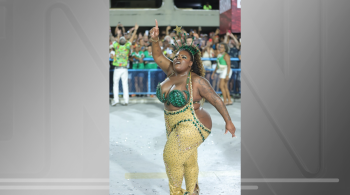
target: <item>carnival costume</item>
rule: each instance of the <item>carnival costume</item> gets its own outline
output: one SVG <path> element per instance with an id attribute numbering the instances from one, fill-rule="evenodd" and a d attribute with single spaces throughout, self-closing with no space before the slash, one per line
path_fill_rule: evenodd
<path id="1" fill-rule="evenodd" d="M 199 174 L 197 159 L 197 148 L 210 134 L 211 130 L 205 127 L 198 119 L 195 113 L 193 99 L 193 95 L 191 77 L 191 72 L 187 79 L 186 87 L 187 91 L 174 90 L 168 93 L 167 97 L 165 97 L 165 93 L 161 95 L 161 87 L 158 83 L 156 95 L 160 101 L 167 104 L 171 104 L 176 107 L 182 107 L 181 109 L 174 111 L 169 111 L 165 109 L 164 110 L 165 123 L 166 127 L 167 141 L 164 150 L 163 157 L 169 182 L 170 191 L 170 195 L 183 195 L 192 193 L 196 186 L 198 190 L 198 172 Z M 181 188 L 183 178 L 185 178 L 186 190 Z M 187 98 L 183 95 L 186 94 Z M 188 91 L 189 87 L 191 91 Z"/>

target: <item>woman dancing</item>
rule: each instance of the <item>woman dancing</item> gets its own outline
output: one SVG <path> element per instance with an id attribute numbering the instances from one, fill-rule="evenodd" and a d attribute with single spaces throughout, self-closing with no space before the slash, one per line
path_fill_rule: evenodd
<path id="1" fill-rule="evenodd" d="M 226 107 L 220 98 L 215 92 L 207 80 L 203 77 L 205 71 L 201 61 L 201 56 L 199 50 L 191 44 L 187 46 L 184 42 L 181 46 L 175 46 L 175 56 L 172 62 L 162 54 L 159 44 L 159 33 L 158 24 L 156 20 L 156 26 L 152 28 L 150 32 L 152 44 L 152 53 L 155 61 L 168 77 L 162 83 L 157 86 L 157 96 L 160 101 L 164 103 L 165 108 L 164 110 L 166 127 L 167 141 L 163 153 L 163 157 L 169 182 L 170 191 L 170 195 L 194 195 L 199 194 L 198 177 L 197 148 L 207 138 L 211 131 L 212 123 L 210 116 L 201 106 L 199 102 L 203 97 L 210 102 L 219 112 L 223 117 L 226 123 L 226 129 L 225 133 L 230 132 L 235 138 L 235 128 L 227 111 Z M 186 190 L 181 188 L 183 177 L 185 178 Z M 179 33 L 180 29 L 178 26 L 175 30 Z"/>

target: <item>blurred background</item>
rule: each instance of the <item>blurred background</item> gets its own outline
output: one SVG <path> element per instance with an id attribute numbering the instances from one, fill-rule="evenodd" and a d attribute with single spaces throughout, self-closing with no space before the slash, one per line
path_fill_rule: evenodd
<path id="1" fill-rule="evenodd" d="M 220 81 L 219 74 L 216 74 L 212 80 L 210 76 L 217 65 L 218 48 L 218 44 L 225 43 L 229 46 L 227 52 L 231 58 L 231 68 L 233 72 L 228 85 L 231 97 L 235 99 L 240 98 L 241 89 L 240 76 L 240 70 L 241 66 L 240 57 L 241 42 L 240 23 L 240 0 L 209 0 L 207 1 L 201 0 L 110 0 L 110 29 L 109 40 L 110 48 L 109 52 L 115 56 L 115 50 L 112 43 L 117 40 L 118 35 L 118 31 L 128 40 L 130 40 L 136 23 L 139 27 L 133 40 L 128 62 L 128 85 L 130 102 L 138 102 L 136 98 L 142 97 L 145 100 L 152 102 L 156 89 L 157 84 L 165 79 L 165 74 L 155 64 L 149 53 L 151 42 L 149 39 L 149 31 L 155 24 L 155 19 L 157 19 L 160 31 L 161 47 L 165 56 L 172 58 L 174 54 L 174 49 L 172 45 L 175 43 L 173 37 L 177 38 L 174 29 L 176 25 L 182 27 L 182 33 L 186 33 L 187 36 L 194 37 L 193 43 L 198 46 L 202 54 L 202 60 L 206 70 L 206 78 L 212 85 L 217 93 L 222 94 L 219 85 Z M 113 71 L 114 73 L 113 59 L 110 57 L 110 99 L 114 98 L 113 87 Z M 119 86 L 119 94 L 122 98 L 123 91 L 122 86 L 122 82 L 118 82 Z M 136 57 L 138 54 L 140 58 Z"/>

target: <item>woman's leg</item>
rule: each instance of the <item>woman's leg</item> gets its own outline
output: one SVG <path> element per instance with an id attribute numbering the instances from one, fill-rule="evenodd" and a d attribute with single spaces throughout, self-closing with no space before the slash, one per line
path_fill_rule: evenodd
<path id="1" fill-rule="evenodd" d="M 233 91 L 234 89 L 233 90 L 234 84 L 234 80 L 232 79 L 230 79 L 229 84 L 229 91 Z"/>
<path id="2" fill-rule="evenodd" d="M 218 91 L 219 90 L 219 86 L 220 80 L 218 77 L 220 77 L 216 74 L 214 75 L 215 85 L 215 91 Z"/>
<path id="3" fill-rule="evenodd" d="M 138 81 L 139 80 L 137 76 L 134 77 L 135 91 L 138 92 L 139 92 L 139 88 Z"/>
<path id="4" fill-rule="evenodd" d="M 166 171 L 169 181 L 170 195 L 182 195 L 186 192 L 185 190 L 181 188 L 183 179 L 185 172 L 185 163 L 194 152 L 196 151 L 197 147 L 194 147 L 188 150 L 183 151 L 179 149 L 178 134 L 174 133 L 176 132 L 171 132 L 169 136 L 164 149 L 163 156 L 164 164 L 165 162 Z M 195 185 L 196 184 L 192 185 L 194 187 Z M 193 190 L 192 188 L 191 191 Z"/>
<path id="5" fill-rule="evenodd" d="M 217 81 L 216 74 L 214 74 L 214 79 L 213 77 L 212 83 L 211 83 L 214 89 L 214 91 L 217 91 Z"/>
<path id="6" fill-rule="evenodd" d="M 139 84 L 140 92 L 144 92 L 143 83 L 144 77 L 142 76 L 143 77 L 139 77 Z"/>
<path id="7" fill-rule="evenodd" d="M 184 175 L 186 186 L 186 190 L 189 192 L 194 192 L 194 190 L 196 190 L 198 186 L 197 187 L 198 181 L 198 175 L 199 171 L 197 159 L 198 157 L 197 149 L 195 149 L 195 150 L 187 160 L 184 165 Z"/>
<path id="8" fill-rule="evenodd" d="M 220 79 L 220 85 L 219 83 L 220 89 L 221 91 L 223 96 L 224 104 L 227 104 L 226 94 L 226 90 L 225 87 L 226 87 L 225 83 L 225 79 Z"/>
<path id="9" fill-rule="evenodd" d="M 228 103 L 229 104 L 233 103 L 232 102 L 230 95 L 230 92 L 228 88 L 228 81 L 225 81 L 225 86 L 226 92 Z"/>
<path id="10" fill-rule="evenodd" d="M 138 82 L 139 92 L 143 91 L 142 90 L 142 78 L 139 74 L 138 81 Z"/>
<path id="11" fill-rule="evenodd" d="M 169 181 L 170 195 L 177 195 L 183 194 L 186 192 L 181 188 L 182 184 L 183 177 L 184 171 L 184 163 L 182 159 L 183 158 L 181 154 L 180 154 L 177 146 L 176 145 L 177 141 L 176 140 L 176 136 L 174 132 L 172 132 L 169 136 L 164 149 L 163 156 L 164 164 L 165 162 L 166 171 Z"/>
<path id="12" fill-rule="evenodd" d="M 229 82 L 234 81 L 231 79 L 233 72 L 234 71 L 230 70 L 229 79 L 229 81 L 227 81 L 227 89 L 228 99 L 229 97 L 228 102 L 229 104 L 233 104 L 232 103 L 230 92 L 231 90 L 229 88 Z M 233 84 L 232 82 L 232 86 L 233 88 Z"/>

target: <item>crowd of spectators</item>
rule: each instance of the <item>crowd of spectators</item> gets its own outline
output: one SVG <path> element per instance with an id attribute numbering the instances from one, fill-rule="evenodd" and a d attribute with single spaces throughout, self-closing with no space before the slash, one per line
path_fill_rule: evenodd
<path id="1" fill-rule="evenodd" d="M 182 28 L 180 33 L 181 37 L 174 30 L 175 27 L 168 26 L 165 30 L 160 31 L 160 41 L 159 43 L 165 56 L 172 58 L 175 54 L 173 44 L 181 44 L 181 39 L 184 40 L 184 34 L 186 34 L 186 44 L 193 44 L 198 46 L 201 52 L 203 58 L 214 58 L 218 56 L 219 43 L 226 43 L 228 47 L 228 51 L 226 51 L 230 56 L 232 58 L 240 58 L 240 53 L 241 43 L 240 34 L 233 34 L 229 32 L 225 34 L 219 34 L 220 30 L 218 29 L 214 32 L 202 32 L 200 27 L 197 29 L 190 29 Z M 132 40 L 129 55 L 127 69 L 157 69 L 158 67 L 153 61 L 144 61 L 143 58 L 152 58 L 152 53 L 151 46 L 152 42 L 150 41 L 149 30 L 145 30 L 144 32 L 133 32 L 138 28 L 132 27 L 126 31 L 123 25 L 119 23 L 113 33 L 110 27 L 109 37 L 110 49 L 110 56 L 116 54 L 112 44 L 117 41 L 118 37 L 123 36 L 128 40 Z M 134 75 L 134 89 L 136 92 L 140 92 L 144 91 L 145 85 L 144 74 L 140 72 Z M 216 67 L 216 61 L 203 60 L 203 64 L 207 71 L 210 72 Z M 212 81 L 212 85 L 216 91 L 219 87 L 216 82 L 217 78 L 211 79 L 210 74 L 206 74 L 206 78 Z M 240 68 L 240 61 L 231 61 L 231 68 Z M 131 82 L 132 78 L 129 78 L 129 86 L 131 86 Z M 135 37 L 131 37 L 134 33 Z M 112 67 L 112 61 L 110 66 Z M 131 96 L 135 96 L 133 93 Z M 231 86 L 231 90 L 233 86 Z"/>

